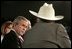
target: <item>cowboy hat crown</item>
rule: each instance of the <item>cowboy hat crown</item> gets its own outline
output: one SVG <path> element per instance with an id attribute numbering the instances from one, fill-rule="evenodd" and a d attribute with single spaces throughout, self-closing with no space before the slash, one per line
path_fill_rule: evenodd
<path id="1" fill-rule="evenodd" d="M 48 20 L 60 20 L 64 18 L 64 16 L 55 16 L 55 11 L 53 7 L 53 4 L 50 4 L 44 3 L 44 5 L 40 7 L 39 12 L 37 13 L 33 11 L 29 10 L 30 13 L 40 18 Z"/>

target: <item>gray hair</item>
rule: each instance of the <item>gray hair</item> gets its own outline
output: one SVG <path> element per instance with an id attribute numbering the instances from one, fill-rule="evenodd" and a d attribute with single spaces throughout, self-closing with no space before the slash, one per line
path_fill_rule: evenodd
<path id="1" fill-rule="evenodd" d="M 32 22 L 28 21 L 28 29 L 29 31 L 32 27 L 31 28 L 31 23 Z"/>
<path id="2" fill-rule="evenodd" d="M 22 20 L 28 21 L 25 17 L 21 16 L 18 16 L 13 22 L 13 23 L 17 23 Z"/>

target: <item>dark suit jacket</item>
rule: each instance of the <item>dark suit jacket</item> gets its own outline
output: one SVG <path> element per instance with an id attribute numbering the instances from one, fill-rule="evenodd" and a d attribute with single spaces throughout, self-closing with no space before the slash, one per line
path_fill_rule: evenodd
<path id="1" fill-rule="evenodd" d="M 67 33 L 63 25 L 62 24 L 54 23 L 37 23 L 30 31 L 25 34 L 25 38 L 24 41 L 25 39 L 23 46 L 23 48 L 70 48 L 71 47 L 71 43 L 69 42 L 71 42 Z"/>
<path id="2" fill-rule="evenodd" d="M 5 35 L 1 45 L 1 48 L 19 48 L 20 47 L 21 49 L 21 44 L 19 39 L 14 31 L 11 31 L 11 32 Z"/>

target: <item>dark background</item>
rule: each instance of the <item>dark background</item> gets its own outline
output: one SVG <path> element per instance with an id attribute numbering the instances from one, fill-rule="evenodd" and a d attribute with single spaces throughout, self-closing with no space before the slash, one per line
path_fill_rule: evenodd
<path id="1" fill-rule="evenodd" d="M 68 32 L 68 33 L 70 36 L 71 37 L 70 33 L 71 35 L 71 1 L 1 1 L 1 25 L 6 21 L 10 20 L 13 21 L 15 17 L 19 16 L 23 16 L 27 18 L 31 21 L 32 25 L 33 26 L 36 22 L 36 17 L 29 13 L 29 10 L 34 10 L 32 11 L 38 12 L 39 8 L 46 2 L 46 3 L 51 4 L 52 3 L 56 13 L 54 14 L 59 15 L 63 15 L 64 17 L 64 19 L 59 22 L 62 23 L 66 28 Z"/>

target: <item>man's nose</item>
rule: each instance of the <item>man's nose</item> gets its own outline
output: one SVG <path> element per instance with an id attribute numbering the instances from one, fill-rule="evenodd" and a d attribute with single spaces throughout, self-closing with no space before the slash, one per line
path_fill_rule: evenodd
<path id="1" fill-rule="evenodd" d="M 25 30 L 25 28 L 22 29 Z"/>
<path id="2" fill-rule="evenodd" d="M 26 30 L 26 28 L 23 28 L 23 30 Z"/>

